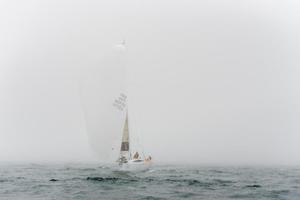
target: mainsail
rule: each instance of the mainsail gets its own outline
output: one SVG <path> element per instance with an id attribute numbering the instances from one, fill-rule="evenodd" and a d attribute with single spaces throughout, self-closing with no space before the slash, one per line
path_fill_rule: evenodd
<path id="1" fill-rule="evenodd" d="M 122 140 L 121 147 L 120 151 L 123 152 L 129 152 L 129 135 L 128 120 L 128 114 L 126 114 L 126 118 L 123 131 L 123 135 Z"/>
<path id="2" fill-rule="evenodd" d="M 129 135 L 128 118 L 128 112 L 127 110 L 126 117 L 125 124 L 124 124 L 122 140 L 121 144 L 120 153 L 119 164 L 127 163 L 130 158 L 130 148 Z"/>
<path id="3" fill-rule="evenodd" d="M 126 99 L 127 99 L 126 95 L 121 93 L 120 95 L 115 101 L 113 105 L 119 109 L 119 110 L 123 111 L 124 108 L 126 108 L 126 116 L 125 123 L 123 129 L 122 141 L 121 142 L 120 153 L 118 161 L 120 165 L 127 163 L 130 158 L 130 147 L 129 134 L 128 115 L 128 109 L 126 105 Z"/>

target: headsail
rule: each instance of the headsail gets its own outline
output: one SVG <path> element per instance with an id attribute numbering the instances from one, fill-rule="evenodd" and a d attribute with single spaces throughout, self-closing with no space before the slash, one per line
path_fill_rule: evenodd
<path id="1" fill-rule="evenodd" d="M 123 130 L 123 135 L 122 140 L 121 147 L 120 151 L 123 152 L 129 152 L 129 135 L 128 120 L 128 113 L 126 113 L 126 118 Z"/>
<path id="2" fill-rule="evenodd" d="M 126 110 L 126 117 L 123 129 L 122 142 L 121 140 L 120 155 L 118 161 L 121 166 L 123 163 L 127 163 L 130 158 L 130 147 L 129 134 L 128 115 L 128 107 Z M 126 108 L 126 99 L 127 99 L 126 95 L 121 93 L 120 95 L 115 101 L 113 105 L 122 111 Z"/>
<path id="3" fill-rule="evenodd" d="M 125 163 L 127 163 L 130 158 L 130 146 L 129 135 L 128 118 L 128 111 L 126 114 L 126 118 L 123 130 L 123 134 L 122 139 L 120 151 L 119 164 L 121 165 Z"/>

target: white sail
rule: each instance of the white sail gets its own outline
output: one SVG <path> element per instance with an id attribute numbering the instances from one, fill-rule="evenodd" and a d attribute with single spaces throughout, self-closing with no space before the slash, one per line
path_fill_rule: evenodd
<path id="1" fill-rule="evenodd" d="M 120 112 L 112 112 L 115 110 L 110 106 L 117 92 L 124 90 L 122 87 L 114 83 L 123 78 L 122 73 L 119 73 L 118 68 L 112 68 L 111 69 L 105 68 L 88 68 L 80 75 L 79 90 L 80 105 L 82 110 L 85 128 L 89 140 L 89 144 L 94 153 L 94 156 L 101 162 L 106 162 L 108 163 L 115 162 L 119 155 L 120 149 L 120 142 L 122 138 L 122 133 L 120 133 L 123 129 L 125 118 L 125 113 L 120 114 Z"/>
<path id="2" fill-rule="evenodd" d="M 128 111 L 126 114 L 125 125 L 124 123 L 123 134 L 121 143 L 120 154 L 120 164 L 122 163 L 126 163 L 130 158 L 130 147 L 129 134 L 128 117 Z"/>
<path id="3" fill-rule="evenodd" d="M 94 151 L 95 155 L 99 161 L 104 162 L 111 163 L 116 161 L 120 154 L 120 144 L 122 137 L 122 130 L 124 126 L 125 113 L 120 114 L 120 112 L 113 112 L 112 107 L 107 105 L 111 105 L 112 101 L 115 97 L 115 94 L 121 91 L 126 91 L 126 63 L 125 54 L 122 52 L 126 49 L 118 46 L 113 53 L 103 60 L 100 66 L 96 65 L 83 68 L 78 75 L 79 83 L 78 92 L 79 92 L 81 108 L 83 112 L 85 130 L 88 136 L 91 149 Z M 113 104 L 121 111 L 127 106 L 125 104 L 126 100 L 126 95 L 122 94 Z"/>
<path id="4" fill-rule="evenodd" d="M 126 113 L 126 117 L 123 129 L 122 142 L 121 140 L 120 155 L 118 161 L 119 165 L 121 168 L 121 170 L 144 170 L 146 169 L 150 166 L 151 162 L 151 155 L 146 158 L 143 152 L 143 150 L 139 150 L 132 144 L 132 140 L 129 139 L 133 135 L 129 136 L 128 110 L 128 108 L 127 107 Z"/>

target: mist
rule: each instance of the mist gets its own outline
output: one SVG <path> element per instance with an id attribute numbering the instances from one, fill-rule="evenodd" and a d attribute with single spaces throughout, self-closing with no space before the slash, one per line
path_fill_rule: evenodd
<path id="1" fill-rule="evenodd" d="M 86 0 L 22 1 L 14 0 L 0 2 L 0 161 L 49 162 L 104 162 L 111 147 L 109 141 L 117 132 L 121 133 L 125 115 L 112 106 L 114 99 L 122 92 L 127 94 L 130 118 L 130 130 L 132 134 L 138 134 L 145 151 L 153 157 L 155 163 L 226 165 L 299 165 L 300 97 L 300 3 L 296 1 L 221 1 L 217 0 L 209 1 L 98 1 Z M 117 45 L 125 41 L 126 49 L 120 51 Z"/>

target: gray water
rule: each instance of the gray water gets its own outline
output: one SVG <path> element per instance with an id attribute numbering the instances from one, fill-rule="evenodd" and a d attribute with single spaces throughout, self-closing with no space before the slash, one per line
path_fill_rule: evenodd
<path id="1" fill-rule="evenodd" d="M 41 199 L 45 200 L 64 199 L 126 199 L 130 200 L 139 199 L 147 199 L 151 200 L 158 199 L 223 199 L 300 199 L 300 168 L 261 168 L 239 167 L 194 167 L 172 166 L 153 166 L 150 170 L 143 172 L 119 172 L 107 166 L 89 165 L 32 165 L 0 165 L 0 199 L 10 200 L 11 199 Z"/>

